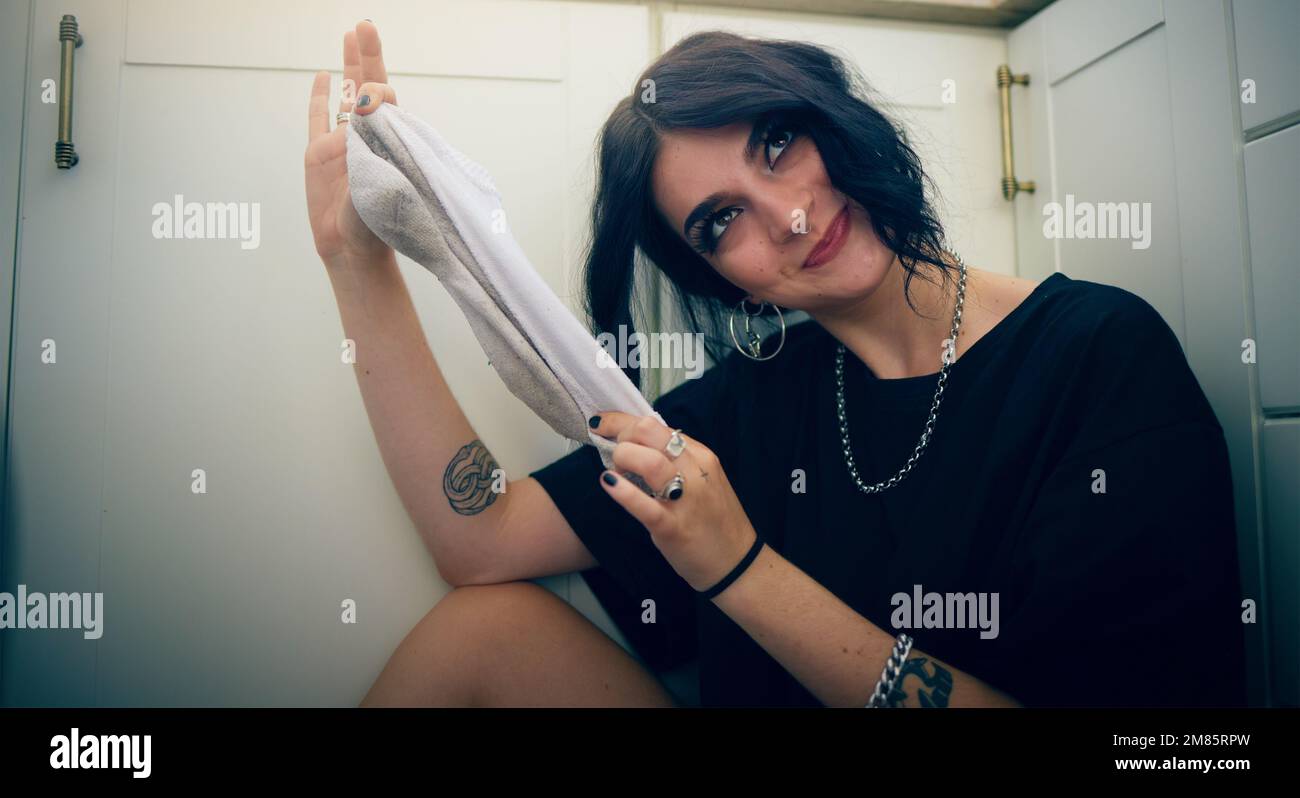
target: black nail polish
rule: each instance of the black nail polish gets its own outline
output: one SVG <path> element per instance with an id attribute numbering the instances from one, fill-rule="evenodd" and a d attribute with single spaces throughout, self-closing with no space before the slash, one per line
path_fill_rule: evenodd
<path id="1" fill-rule="evenodd" d="M 617 484 L 617 479 L 611 472 L 603 472 L 602 477 L 606 484 L 613 486 L 613 485 Z"/>
<path id="2" fill-rule="evenodd" d="M 598 427 L 602 418 L 598 415 L 594 415 L 589 420 L 589 426 L 594 429 Z"/>
<path id="3" fill-rule="evenodd" d="M 366 95 L 362 95 L 357 104 L 358 107 L 365 107 L 369 105 L 370 101 L 370 97 L 367 93 Z"/>

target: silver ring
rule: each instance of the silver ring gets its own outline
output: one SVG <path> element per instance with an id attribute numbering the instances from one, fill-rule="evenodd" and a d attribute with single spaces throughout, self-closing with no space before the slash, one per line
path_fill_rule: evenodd
<path id="1" fill-rule="evenodd" d="M 685 439 L 681 435 L 681 429 L 674 429 L 668 442 L 664 447 L 671 459 L 676 459 L 685 451 L 686 445 Z"/>
<path id="2" fill-rule="evenodd" d="M 666 487 L 657 494 L 657 498 L 675 501 L 681 498 L 684 491 L 684 478 L 679 471 L 670 481 Z"/>
<path id="3" fill-rule="evenodd" d="M 351 112 L 340 112 L 336 114 L 336 124 L 346 123 L 350 122 Z"/>

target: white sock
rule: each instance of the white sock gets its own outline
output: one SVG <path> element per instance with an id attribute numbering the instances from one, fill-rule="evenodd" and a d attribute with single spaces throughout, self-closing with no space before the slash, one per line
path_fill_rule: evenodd
<path id="1" fill-rule="evenodd" d="M 663 419 L 541 277 L 508 231 L 498 191 L 488 172 L 445 141 L 434 128 L 399 107 L 384 102 L 372 115 L 352 115 L 347 134 L 347 159 L 351 198 L 360 217 L 381 240 L 427 268 L 443 283 L 465 315 L 490 362 L 510 391 L 562 436 L 597 446 L 606 468 L 613 468 L 613 442 L 594 434 L 586 420 L 604 409 Z"/>

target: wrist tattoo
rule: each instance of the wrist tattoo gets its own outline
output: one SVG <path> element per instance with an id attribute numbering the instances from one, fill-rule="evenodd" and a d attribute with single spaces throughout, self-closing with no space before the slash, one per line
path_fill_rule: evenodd
<path id="1" fill-rule="evenodd" d="M 453 510 L 462 515 L 474 515 L 489 507 L 496 499 L 498 495 L 492 488 L 495 472 L 498 468 L 497 463 L 482 442 L 477 438 L 460 448 L 450 461 L 444 473 L 443 488 Z"/>
<path id="2" fill-rule="evenodd" d="M 886 701 L 888 707 L 899 707 L 906 701 L 908 696 L 904 689 L 910 676 L 913 680 L 919 704 L 924 708 L 940 708 L 947 707 L 952 688 L 952 674 L 936 662 L 929 662 L 929 658 L 921 656 L 908 659 L 903 666 Z M 924 667 L 928 662 L 934 671 L 928 674 Z"/>

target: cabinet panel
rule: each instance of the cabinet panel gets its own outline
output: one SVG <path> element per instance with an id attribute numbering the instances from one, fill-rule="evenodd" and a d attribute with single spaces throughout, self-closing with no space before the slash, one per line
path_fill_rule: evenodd
<path id="1" fill-rule="evenodd" d="M 1295 45 L 1300 33 L 1300 3 L 1295 0 L 1233 0 L 1233 11 L 1239 80 L 1254 80 L 1256 93 L 1255 103 L 1242 103 L 1242 125 L 1248 130 L 1300 110 L 1300 49 Z"/>
<path id="2" fill-rule="evenodd" d="M 1300 126 L 1294 126 L 1246 145 L 1245 151 L 1246 183 L 1259 376 L 1261 403 L 1265 409 L 1300 408 L 1300 315 L 1300 224 L 1296 209 L 1300 207 Z"/>
<path id="3" fill-rule="evenodd" d="M 1272 625 L 1274 703 L 1279 706 L 1300 706 L 1300 586 L 1294 576 L 1300 572 L 1300 423 L 1290 421 L 1265 425 L 1262 436 L 1265 506 L 1266 566 L 1269 590 L 1261 617 Z"/>
<path id="4" fill-rule="evenodd" d="M 1046 16 L 1046 52 L 1049 81 L 1054 83 L 1163 22 L 1163 10 L 1159 0 L 1093 0 L 1088 3 L 1064 3 L 1053 6 Z"/>

